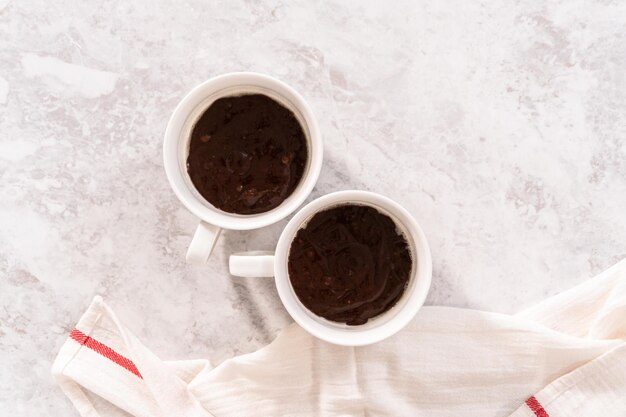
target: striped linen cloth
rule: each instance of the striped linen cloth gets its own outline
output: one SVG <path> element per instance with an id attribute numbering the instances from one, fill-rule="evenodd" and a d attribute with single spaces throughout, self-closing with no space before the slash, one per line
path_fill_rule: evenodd
<path id="1" fill-rule="evenodd" d="M 626 259 L 598 276 L 516 315 L 508 315 L 444 307 L 423 307 L 410 325 L 393 337 L 374 345 L 355 348 L 334 346 L 314 338 L 296 325 L 289 326 L 269 345 L 256 352 L 235 357 L 214 368 L 205 360 L 163 361 L 142 344 L 119 320 L 101 298 L 96 297 L 62 346 L 52 369 L 58 383 L 83 417 L 130 415 L 141 417 L 250 416 L 301 416 L 556 417 L 626 417 Z"/>

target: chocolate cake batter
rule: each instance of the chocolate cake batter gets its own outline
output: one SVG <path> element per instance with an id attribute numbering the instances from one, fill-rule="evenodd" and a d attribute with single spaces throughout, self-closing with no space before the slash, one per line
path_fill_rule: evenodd
<path id="1" fill-rule="evenodd" d="M 201 195 L 215 207 L 230 213 L 251 214 L 269 211 L 282 203 L 294 190 L 302 177 L 308 154 L 304 131 L 292 112 L 274 100 L 262 94 L 245 95 L 220 98 L 210 105 L 193 128 L 187 165 L 187 169 L 192 182 Z"/>
<path id="2" fill-rule="evenodd" d="M 343 205 L 317 213 L 296 235 L 290 249 L 288 260 L 289 277 L 296 294 L 302 303 L 314 313 L 329 320 L 355 325 L 359 325 L 388 310 L 400 299 L 410 277 L 412 266 L 410 251 L 405 237 L 399 233 L 393 220 L 372 207 L 357 205 Z"/>

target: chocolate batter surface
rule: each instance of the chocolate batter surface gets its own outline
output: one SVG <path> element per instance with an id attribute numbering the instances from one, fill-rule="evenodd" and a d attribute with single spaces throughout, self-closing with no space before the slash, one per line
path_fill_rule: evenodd
<path id="1" fill-rule="evenodd" d="M 327 319 L 352 325 L 360 325 L 391 308 L 401 298 L 411 274 L 412 260 L 406 239 L 397 229 L 393 219 L 368 206 L 354 205 L 343 205 L 315 214 L 303 229 L 298 231 L 291 246 L 288 259 L 288 271 L 293 288 L 300 301 L 312 312 Z"/>
<path id="2" fill-rule="evenodd" d="M 266 212 L 280 205 L 294 190 L 302 177 L 308 154 L 304 131 L 292 112 L 271 98 L 261 94 L 246 95 L 220 98 L 210 105 L 193 128 L 187 164 L 187 169 L 193 184 L 202 196 L 215 207 L 230 213 L 247 214 Z"/>

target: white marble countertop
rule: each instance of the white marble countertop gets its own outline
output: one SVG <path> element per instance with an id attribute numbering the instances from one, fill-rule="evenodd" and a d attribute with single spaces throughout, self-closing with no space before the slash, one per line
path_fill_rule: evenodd
<path id="1" fill-rule="evenodd" d="M 93 296 L 100 293 L 146 344 L 163 358 L 209 357 L 215 364 L 234 355 L 255 350 L 269 342 L 291 320 L 280 304 L 272 280 L 231 278 L 227 272 L 227 256 L 235 250 L 271 249 L 286 221 L 258 231 L 225 233 L 207 267 L 185 266 L 184 253 L 197 222 L 170 190 L 162 167 L 161 144 L 167 119 L 182 96 L 197 83 L 222 73 L 240 70 L 259 71 L 285 80 L 305 96 L 316 112 L 325 142 L 325 162 L 313 198 L 331 191 L 353 188 L 382 192 L 403 204 L 421 222 L 431 244 L 435 271 L 428 303 L 511 313 L 584 280 L 626 256 L 626 3 L 590 1 L 521 2 L 505 5 L 498 2 L 379 2 L 298 2 L 204 1 L 163 2 L 145 1 L 0 1 L 0 362 L 0 412 L 1 416 L 76 415 L 50 376 L 50 365 L 64 339 Z"/>

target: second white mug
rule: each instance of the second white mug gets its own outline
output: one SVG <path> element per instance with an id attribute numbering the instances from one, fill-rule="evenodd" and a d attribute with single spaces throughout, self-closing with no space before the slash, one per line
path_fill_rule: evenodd
<path id="1" fill-rule="evenodd" d="M 425 235 L 417 222 L 406 209 L 387 197 L 371 192 L 353 190 L 330 193 L 311 202 L 298 211 L 283 230 L 274 252 L 268 251 L 259 251 L 239 253 L 230 256 L 229 267 L 232 275 L 246 277 L 274 277 L 279 296 L 287 311 L 298 324 L 314 336 L 331 343 L 350 346 L 366 345 L 377 342 L 392 335 L 404 327 L 413 318 L 424 302 L 430 287 L 432 271 L 432 264 L 430 250 Z M 367 205 L 390 217 L 407 240 L 412 260 L 412 270 L 408 284 L 399 301 L 390 309 L 362 325 L 348 325 L 331 321 L 316 315 L 305 307 L 298 298 L 291 284 L 288 273 L 288 260 L 291 244 L 298 231 L 318 212 L 334 207 L 347 204 Z"/>

